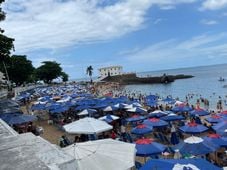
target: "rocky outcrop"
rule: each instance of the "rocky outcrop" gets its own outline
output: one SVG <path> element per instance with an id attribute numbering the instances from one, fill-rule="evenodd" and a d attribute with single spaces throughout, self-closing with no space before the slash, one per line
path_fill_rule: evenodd
<path id="1" fill-rule="evenodd" d="M 170 83 L 177 79 L 193 78 L 192 77 L 194 76 L 190 75 L 186 75 L 182 74 L 178 75 L 165 75 L 157 77 L 137 77 L 135 73 L 130 73 L 132 74 L 126 74 L 113 76 L 109 76 L 103 79 L 102 81 L 111 82 L 117 82 L 123 85 L 132 84 L 146 84 L 163 83 Z"/>

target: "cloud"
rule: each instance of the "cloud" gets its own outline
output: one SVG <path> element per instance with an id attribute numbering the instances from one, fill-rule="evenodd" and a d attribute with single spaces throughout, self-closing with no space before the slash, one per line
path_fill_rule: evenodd
<path id="1" fill-rule="evenodd" d="M 174 7 L 178 4 L 195 2 L 195 0 L 124 0 L 114 1 L 111 3 L 104 3 L 107 1 L 93 0 L 19 0 L 8 0 L 4 5 L 4 9 L 7 13 L 7 19 L 1 24 L 6 31 L 6 34 L 16 39 L 15 44 L 16 51 L 25 52 L 40 49 L 53 49 L 74 46 L 85 43 L 92 43 L 100 41 L 104 41 L 119 37 L 131 32 L 144 28 L 143 26 L 146 20 L 146 14 L 149 8 L 154 5 L 161 7 L 166 6 L 170 6 Z"/>
<path id="2" fill-rule="evenodd" d="M 202 4 L 201 8 L 199 9 L 202 10 L 217 10 L 227 7 L 227 0 L 205 0 Z"/>
<path id="3" fill-rule="evenodd" d="M 177 67 L 201 65 L 203 63 L 209 64 L 209 62 L 215 64 L 211 60 L 218 61 L 220 63 L 227 60 L 227 43 L 226 39 L 227 37 L 227 33 L 222 33 L 215 35 L 206 35 L 206 34 L 194 37 L 188 40 L 180 41 L 176 39 L 172 39 L 153 44 L 142 49 L 136 53 L 132 53 L 126 57 L 128 60 L 128 65 L 130 64 L 137 63 L 137 65 L 144 65 L 144 67 L 150 63 L 153 70 L 154 69 L 177 68 Z M 210 56 L 216 56 L 214 58 Z"/>
<path id="4" fill-rule="evenodd" d="M 210 20 L 204 19 L 202 21 L 201 19 L 201 24 L 208 25 L 214 25 L 218 24 L 218 21 L 214 20 Z"/>
<path id="5" fill-rule="evenodd" d="M 163 19 L 161 18 L 156 19 L 153 23 L 155 25 L 156 25 L 163 21 Z"/>

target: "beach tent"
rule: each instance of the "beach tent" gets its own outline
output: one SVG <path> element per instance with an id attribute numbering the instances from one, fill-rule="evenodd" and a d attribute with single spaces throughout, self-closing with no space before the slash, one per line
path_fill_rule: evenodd
<path id="1" fill-rule="evenodd" d="M 105 122 L 94 118 L 89 117 L 85 117 L 87 118 L 80 119 L 71 123 L 65 125 L 62 127 L 66 130 L 65 131 L 71 134 L 95 134 L 110 130 L 113 128 L 113 127 Z"/>
<path id="2" fill-rule="evenodd" d="M 180 170 L 209 170 L 220 170 L 222 169 L 218 167 L 209 162 L 204 159 L 152 159 L 148 161 L 139 169 L 142 170 Z"/>
<path id="3" fill-rule="evenodd" d="M 77 160 L 78 170 L 125 170 L 129 169 L 133 167 L 135 162 L 135 144 L 132 144 L 119 141 L 110 139 L 105 139 L 101 140 L 91 141 L 81 143 L 77 143 L 69 146 L 63 149 L 65 152 L 72 156 Z"/>

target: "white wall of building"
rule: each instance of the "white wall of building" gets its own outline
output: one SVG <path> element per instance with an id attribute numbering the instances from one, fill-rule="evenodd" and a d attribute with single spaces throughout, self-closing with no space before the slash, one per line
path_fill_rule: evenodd
<path id="1" fill-rule="evenodd" d="M 113 76 L 122 74 L 122 70 L 123 70 L 122 66 L 110 66 L 112 67 L 107 67 L 101 68 L 99 69 L 99 73 L 100 77 L 104 77 L 108 76 L 109 73 L 111 77 L 112 76 Z"/>

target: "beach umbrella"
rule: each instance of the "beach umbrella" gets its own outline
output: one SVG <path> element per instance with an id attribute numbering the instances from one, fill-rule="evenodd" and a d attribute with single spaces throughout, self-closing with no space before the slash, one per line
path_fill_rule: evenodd
<path id="1" fill-rule="evenodd" d="M 181 120 L 185 119 L 183 116 L 172 113 L 171 113 L 166 116 L 159 118 L 165 121 L 174 121 Z"/>
<path id="2" fill-rule="evenodd" d="M 203 125 L 197 124 L 193 122 L 191 122 L 187 124 L 186 125 L 179 128 L 182 132 L 190 134 L 202 133 L 208 130 L 208 128 Z"/>
<path id="3" fill-rule="evenodd" d="M 196 109 L 190 112 L 190 115 L 194 116 L 198 116 L 196 115 L 201 116 L 205 116 L 211 114 L 209 112 L 203 109 L 199 108 L 197 109 Z"/>
<path id="4" fill-rule="evenodd" d="M 118 110 L 118 108 L 114 106 L 108 106 L 104 108 L 103 111 L 106 112 L 114 111 Z"/>
<path id="5" fill-rule="evenodd" d="M 168 97 L 162 100 L 162 101 L 168 104 L 174 104 L 176 102 L 175 99 L 171 98 L 172 97 Z"/>
<path id="6" fill-rule="evenodd" d="M 224 122 L 221 122 L 217 124 L 216 124 L 213 126 L 212 127 L 216 132 L 217 133 L 225 136 L 227 133 L 227 121 L 222 121 Z"/>
<path id="7" fill-rule="evenodd" d="M 146 125 L 151 126 L 155 128 L 164 127 L 164 126 L 168 126 L 168 123 L 166 121 L 155 118 L 151 118 L 144 120 L 143 124 L 144 123 Z"/>
<path id="8" fill-rule="evenodd" d="M 222 116 L 223 116 L 227 117 L 227 110 L 223 111 L 219 114 Z"/>
<path id="9" fill-rule="evenodd" d="M 166 146 L 153 141 L 152 139 L 142 138 L 143 139 L 139 139 L 135 142 L 136 146 L 136 155 L 139 156 L 145 157 L 153 155 L 162 153 L 166 148 Z"/>
<path id="10" fill-rule="evenodd" d="M 218 167 L 208 161 L 204 159 L 198 158 L 194 159 L 151 159 L 144 164 L 140 169 L 141 170 L 220 170 L 222 169 Z"/>
<path id="11" fill-rule="evenodd" d="M 104 140 L 87 141 L 89 142 L 78 143 L 68 146 L 62 149 L 67 153 L 76 159 L 77 163 L 78 170 L 124 170 L 129 169 L 133 167 L 135 163 L 135 144 L 127 143 L 115 140 L 109 139 L 102 139 Z"/>
<path id="12" fill-rule="evenodd" d="M 147 100 L 146 105 L 150 107 L 154 107 L 158 105 L 157 101 L 148 101 Z"/>
<path id="13" fill-rule="evenodd" d="M 26 123 L 31 122 L 37 120 L 37 117 L 33 115 L 17 114 L 0 114 L 0 118 L 6 122 L 6 123 L 10 125 L 14 125 Z"/>
<path id="14" fill-rule="evenodd" d="M 203 138 L 203 139 L 208 141 L 214 144 L 215 145 L 217 145 L 221 147 L 227 147 L 227 137 L 222 137 L 218 134 L 209 134 L 209 135 Z"/>
<path id="15" fill-rule="evenodd" d="M 175 149 L 179 149 L 179 152 L 183 155 L 191 154 L 192 155 L 201 155 L 213 152 L 218 149 L 218 146 L 217 146 L 210 142 L 206 141 L 199 137 L 193 136 L 187 138 L 186 139 L 174 147 Z"/>
<path id="16" fill-rule="evenodd" d="M 185 105 L 178 105 L 180 106 L 176 106 L 173 108 L 172 109 L 173 112 L 188 112 L 194 110 L 190 107 Z"/>
<path id="17" fill-rule="evenodd" d="M 141 124 L 137 126 L 131 130 L 131 132 L 132 134 L 141 135 L 147 134 L 152 132 L 153 128 L 151 126 L 143 125 L 145 124 Z"/>
<path id="18" fill-rule="evenodd" d="M 148 114 L 148 117 L 155 117 L 159 118 L 167 115 L 168 113 L 160 110 L 156 110 Z"/>
<path id="19" fill-rule="evenodd" d="M 97 119 L 105 121 L 109 123 L 110 123 L 115 120 L 120 119 L 118 118 L 120 117 L 113 115 L 108 114 L 106 115 Z"/>
<path id="20" fill-rule="evenodd" d="M 130 122 L 134 122 L 143 120 L 146 118 L 144 116 L 134 115 L 131 117 L 126 119 L 126 121 Z"/>
<path id="21" fill-rule="evenodd" d="M 122 109 L 126 106 L 128 105 L 123 103 L 122 103 L 118 103 L 114 105 L 114 107 Z"/>
<path id="22" fill-rule="evenodd" d="M 67 124 L 62 127 L 66 130 L 65 131 L 71 134 L 95 134 L 110 130 L 113 128 L 112 126 L 103 121 L 94 118 L 88 117 L 84 117 L 86 118 L 80 119 L 78 120 L 68 124 Z"/>
<path id="23" fill-rule="evenodd" d="M 134 107 L 126 110 L 129 112 L 138 113 L 146 113 L 147 111 L 148 110 L 138 107 Z"/>
<path id="24" fill-rule="evenodd" d="M 39 104 L 32 105 L 31 110 L 45 110 L 46 108 L 46 104 L 37 103 Z"/>
<path id="25" fill-rule="evenodd" d="M 97 112 L 97 110 L 93 109 L 84 109 L 84 110 L 76 114 L 79 115 L 81 116 L 82 115 L 92 115 L 92 114 Z"/>
<path id="26" fill-rule="evenodd" d="M 213 115 L 205 119 L 207 121 L 210 123 L 218 123 L 224 120 L 225 119 L 227 119 L 218 115 Z"/>
<path id="27" fill-rule="evenodd" d="M 65 112 L 69 110 L 69 107 L 64 106 L 64 108 L 62 105 L 62 107 L 51 110 L 50 109 L 50 113 L 60 113 Z"/>
<path id="28" fill-rule="evenodd" d="M 78 111 L 79 111 L 91 108 L 91 106 L 87 105 L 80 105 L 76 107 L 75 110 Z"/>

